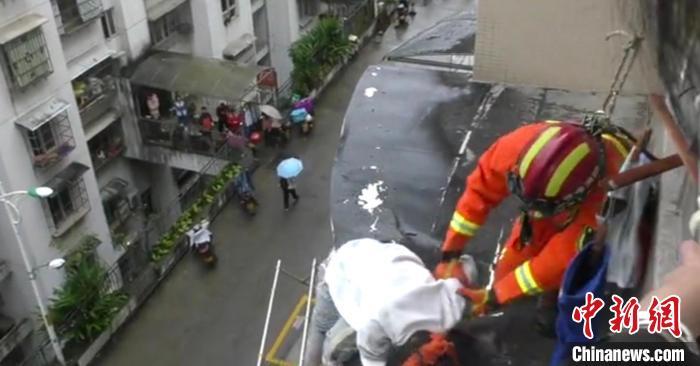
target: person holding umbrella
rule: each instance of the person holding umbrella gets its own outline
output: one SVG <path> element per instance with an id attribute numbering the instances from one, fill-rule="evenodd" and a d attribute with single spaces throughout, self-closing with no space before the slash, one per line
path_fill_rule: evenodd
<path id="1" fill-rule="evenodd" d="M 295 205 L 299 199 L 296 189 L 296 177 L 303 171 L 303 165 L 302 161 L 294 157 L 293 157 L 282 160 L 277 167 L 277 173 L 280 179 L 280 188 L 282 189 L 283 197 L 284 211 L 289 211 L 289 201 L 290 195 L 294 200 Z"/>

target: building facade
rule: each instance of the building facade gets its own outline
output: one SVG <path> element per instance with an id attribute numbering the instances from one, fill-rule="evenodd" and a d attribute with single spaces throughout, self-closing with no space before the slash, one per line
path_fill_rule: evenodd
<path id="1" fill-rule="evenodd" d="M 290 77 L 291 63 L 287 56 L 288 48 L 312 23 L 321 9 L 319 0 L 0 0 L 0 177 L 6 191 L 24 190 L 30 187 L 49 186 L 55 191 L 49 198 L 41 200 L 25 198 L 19 205 L 22 218 L 20 231 L 33 267 L 40 267 L 52 259 L 69 256 L 88 235 L 100 239 L 95 252 L 102 263 L 123 278 L 130 277 L 130 262 L 146 259 L 150 217 L 167 215 L 158 226 L 166 226 L 181 210 L 181 199 L 202 166 L 212 159 L 208 156 L 166 149 L 158 151 L 167 158 L 155 159 L 139 150 L 144 145 L 138 113 L 139 101 L 124 70 L 134 67 L 155 51 L 199 60 L 216 59 L 219 66 L 275 67 L 280 84 Z M 36 304 L 9 219 L 2 210 L 0 219 L 0 365 L 14 365 L 26 358 L 37 339 Z M 50 303 L 51 295 L 64 279 L 64 271 L 42 268 L 35 271 L 44 301 Z"/>

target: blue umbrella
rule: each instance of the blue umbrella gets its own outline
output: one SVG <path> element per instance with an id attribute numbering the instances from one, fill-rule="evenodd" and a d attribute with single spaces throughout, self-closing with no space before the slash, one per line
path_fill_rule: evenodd
<path id="1" fill-rule="evenodd" d="M 301 173 L 303 169 L 303 165 L 302 161 L 296 158 L 289 158 L 280 162 L 277 167 L 277 174 L 279 177 L 287 179 L 296 177 Z"/>
<path id="2" fill-rule="evenodd" d="M 586 292 L 590 292 L 599 299 L 603 295 L 608 264 L 610 256 L 607 245 L 602 246 L 602 256 L 597 252 L 594 244 L 589 242 L 572 261 L 564 276 L 558 302 L 559 311 L 556 323 L 557 345 L 549 366 L 559 366 L 571 360 L 571 352 L 574 345 L 591 344 L 597 342 L 599 337 L 603 333 L 604 317 L 600 312 L 593 320 L 592 327 L 594 338 L 590 340 L 583 335 L 583 323 L 574 322 L 572 318 L 573 309 L 578 306 L 584 305 Z"/>

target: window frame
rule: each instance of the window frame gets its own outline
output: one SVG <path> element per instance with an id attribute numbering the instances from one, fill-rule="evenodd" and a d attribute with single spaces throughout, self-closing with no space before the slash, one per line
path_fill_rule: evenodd
<path id="1" fill-rule="evenodd" d="M 179 7 L 178 7 L 152 22 L 149 22 L 149 32 L 151 37 L 152 45 L 157 45 L 165 41 L 178 31 L 177 29 L 179 25 L 183 23 L 179 11 Z"/>
<path id="2" fill-rule="evenodd" d="M 27 131 L 27 138 L 29 142 L 31 151 L 34 156 L 42 155 L 47 153 L 58 146 L 58 140 L 52 121 L 49 121 L 33 131 Z"/>
<path id="3" fill-rule="evenodd" d="M 61 236 L 83 216 L 87 213 L 90 208 L 89 196 L 88 196 L 84 176 L 80 175 L 74 178 L 69 185 L 67 185 L 58 191 L 54 195 L 43 200 L 47 219 L 51 230 L 54 236 Z"/>
<path id="4" fill-rule="evenodd" d="M 224 24 L 229 24 L 227 23 L 238 16 L 238 10 L 237 12 L 238 4 L 238 0 L 220 0 L 223 22 L 224 20 Z"/>
<path id="5" fill-rule="evenodd" d="M 106 40 L 112 39 L 117 35 L 117 31 L 116 26 L 114 22 L 113 8 L 109 8 L 104 11 L 100 17 L 101 26 L 102 28 L 103 34 Z"/>
<path id="6" fill-rule="evenodd" d="M 65 110 L 50 119 L 37 128 L 33 129 L 24 129 L 23 133 L 30 156 L 35 167 L 41 168 L 45 168 L 53 165 L 62 159 L 75 148 L 75 141 L 69 118 L 68 111 Z M 49 138 L 54 140 L 48 143 Z"/>
<path id="7" fill-rule="evenodd" d="M 16 88 L 25 88 L 33 84 L 43 78 L 53 73 L 54 69 L 45 36 L 41 27 L 37 27 L 15 38 L 0 46 L 0 50 L 8 78 L 11 84 Z M 24 52 L 29 54 L 29 41 L 34 41 L 36 44 L 32 50 L 33 54 L 30 57 L 42 56 L 46 58 L 28 67 L 23 71 L 16 64 L 21 60 L 26 62 L 28 54 L 23 57 L 16 54 Z M 24 77 L 28 75 L 36 72 L 39 71 L 36 75 L 32 75 L 28 78 Z"/>

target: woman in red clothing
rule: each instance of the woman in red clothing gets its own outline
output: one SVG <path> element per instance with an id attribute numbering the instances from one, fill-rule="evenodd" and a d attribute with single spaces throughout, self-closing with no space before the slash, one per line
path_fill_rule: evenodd
<path id="1" fill-rule="evenodd" d="M 545 121 L 521 127 L 497 140 L 481 157 L 475 169 L 467 179 L 466 188 L 458 202 L 442 247 L 442 258 L 435 271 L 436 278 L 464 277 L 461 265 L 456 265 L 464 247 L 486 220 L 489 212 L 510 194 L 515 194 L 521 202 L 521 214 L 505 244 L 495 270 L 495 280 L 491 289 L 466 290 L 465 295 L 471 298 L 473 303 L 472 313 L 481 314 L 496 306 L 508 303 L 522 296 L 554 291 L 558 289 L 569 262 L 579 250 L 585 234 L 597 226 L 596 217 L 605 199 L 605 192 L 597 183 L 608 174 L 618 172 L 632 144 L 631 139 L 619 133 L 597 133 L 596 137 L 580 124 L 555 121 Z"/>

